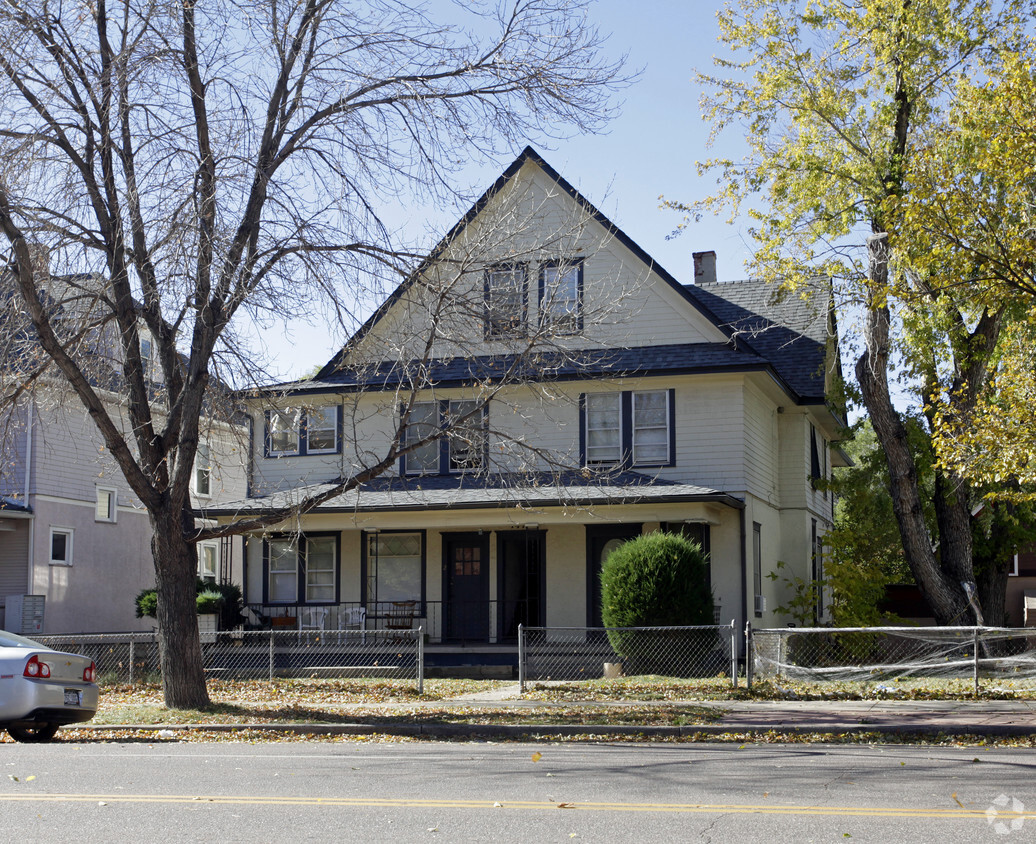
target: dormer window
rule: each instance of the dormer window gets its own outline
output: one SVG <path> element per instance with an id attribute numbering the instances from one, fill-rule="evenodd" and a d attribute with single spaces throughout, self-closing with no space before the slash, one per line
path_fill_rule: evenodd
<path id="1" fill-rule="evenodd" d="M 485 274 L 485 332 L 487 338 L 514 337 L 525 333 L 527 314 L 527 268 L 525 264 L 504 264 L 489 268 Z"/>
<path id="2" fill-rule="evenodd" d="M 546 262 L 541 266 L 539 284 L 540 325 L 553 327 L 564 333 L 578 333 L 582 328 L 583 259 L 574 259 L 570 261 L 558 261 Z"/>

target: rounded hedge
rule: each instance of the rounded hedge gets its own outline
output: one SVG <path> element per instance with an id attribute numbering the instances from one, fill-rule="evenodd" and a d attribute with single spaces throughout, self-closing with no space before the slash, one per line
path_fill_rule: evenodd
<path id="1" fill-rule="evenodd" d="M 679 535 L 657 532 L 637 537 L 623 544 L 607 558 L 601 573 L 602 615 L 605 626 L 611 627 L 710 625 L 714 623 L 712 594 L 707 580 L 706 560 L 699 545 Z"/>
<path id="2" fill-rule="evenodd" d="M 716 635 L 715 629 L 673 630 L 668 628 L 713 625 L 713 600 L 708 582 L 705 558 L 699 545 L 678 535 L 653 533 L 630 540 L 614 551 L 604 564 L 601 575 L 602 597 L 602 615 L 612 649 L 623 658 L 625 674 L 655 674 L 684 677 L 703 676 L 715 671 L 714 655 Z M 652 630 L 628 628 L 665 628 Z"/>

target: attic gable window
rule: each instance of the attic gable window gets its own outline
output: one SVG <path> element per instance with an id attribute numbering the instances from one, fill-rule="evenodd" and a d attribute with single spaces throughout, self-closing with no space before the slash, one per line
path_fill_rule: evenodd
<path id="1" fill-rule="evenodd" d="M 337 405 L 318 408 L 290 408 L 268 411 L 266 417 L 266 457 L 297 456 L 339 453 L 341 449 L 341 408 Z"/>
<path id="2" fill-rule="evenodd" d="M 502 264 L 487 269 L 485 273 L 484 289 L 485 297 L 485 332 L 487 338 L 511 337 L 519 336 L 525 332 L 527 316 L 527 268 L 525 264 Z"/>
<path id="3" fill-rule="evenodd" d="M 539 284 L 539 299 L 540 321 L 543 326 L 552 326 L 565 333 L 576 333 L 582 330 L 583 266 L 582 258 L 569 261 L 558 261 L 546 262 L 540 267 Z"/>

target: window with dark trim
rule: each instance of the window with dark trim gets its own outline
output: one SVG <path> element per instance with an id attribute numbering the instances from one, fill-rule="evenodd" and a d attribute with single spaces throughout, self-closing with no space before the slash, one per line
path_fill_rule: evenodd
<path id="1" fill-rule="evenodd" d="M 818 624 L 822 621 L 824 612 L 824 583 L 823 536 L 818 529 L 818 523 L 816 519 L 811 519 L 812 567 L 812 578 L 814 586 L 815 610 L 814 624 Z"/>
<path id="2" fill-rule="evenodd" d="M 625 465 L 633 467 L 658 467 L 675 465 L 675 432 L 674 389 L 583 394 L 580 400 L 581 430 L 580 445 L 584 465 Z"/>
<path id="3" fill-rule="evenodd" d="M 539 272 L 539 304 L 540 324 L 544 326 L 552 326 L 564 333 L 577 333 L 582 330 L 583 270 L 583 259 L 573 259 L 566 261 L 549 261 L 541 264 Z"/>
<path id="4" fill-rule="evenodd" d="M 415 601 L 423 605 L 425 588 L 425 531 L 380 531 L 364 533 L 362 560 L 364 575 L 364 596 L 369 612 L 378 612 L 378 605 L 386 602 Z"/>
<path id="5" fill-rule="evenodd" d="M 443 400 L 414 403 L 404 431 L 404 444 L 415 442 L 425 438 L 442 428 L 449 427 L 448 433 L 439 439 L 428 442 L 405 454 L 401 459 L 401 472 L 407 474 L 444 474 L 480 471 L 486 465 L 488 437 L 488 407 L 472 400 Z"/>
<path id="6" fill-rule="evenodd" d="M 274 537 L 266 540 L 264 551 L 265 603 L 304 604 L 328 604 L 338 602 L 339 542 L 339 534 L 309 534 Z"/>
<path id="7" fill-rule="evenodd" d="M 515 264 L 501 264 L 488 268 L 485 272 L 484 285 L 485 307 L 485 333 L 487 338 L 520 336 L 525 333 L 527 318 L 527 298 L 528 294 L 527 265 L 520 263 Z"/>
<path id="8" fill-rule="evenodd" d="M 266 411 L 265 457 L 273 457 L 341 453 L 341 407 L 336 405 L 316 408 L 290 408 Z"/>
<path id="9" fill-rule="evenodd" d="M 762 527 L 760 523 L 753 523 L 753 585 L 755 598 L 754 603 L 754 615 L 758 618 L 762 616 L 763 612 L 762 579 L 762 546 L 761 535 Z"/>

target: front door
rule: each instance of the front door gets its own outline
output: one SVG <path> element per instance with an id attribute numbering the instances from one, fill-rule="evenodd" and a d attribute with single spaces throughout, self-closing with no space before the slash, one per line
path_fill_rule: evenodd
<path id="1" fill-rule="evenodd" d="M 452 641 L 487 641 L 489 637 L 489 554 L 488 536 L 475 534 L 443 534 L 445 621 L 445 638 Z"/>
<path id="2" fill-rule="evenodd" d="M 603 626 L 600 575 L 604 562 L 612 551 L 630 539 L 642 534 L 642 525 L 640 523 L 603 526 L 586 526 L 587 569 L 587 626 L 599 628 Z"/>
<path id="3" fill-rule="evenodd" d="M 498 641 L 517 641 L 519 625 L 538 627 L 544 626 L 545 568 L 544 564 L 545 532 L 531 529 L 497 532 Z"/>

